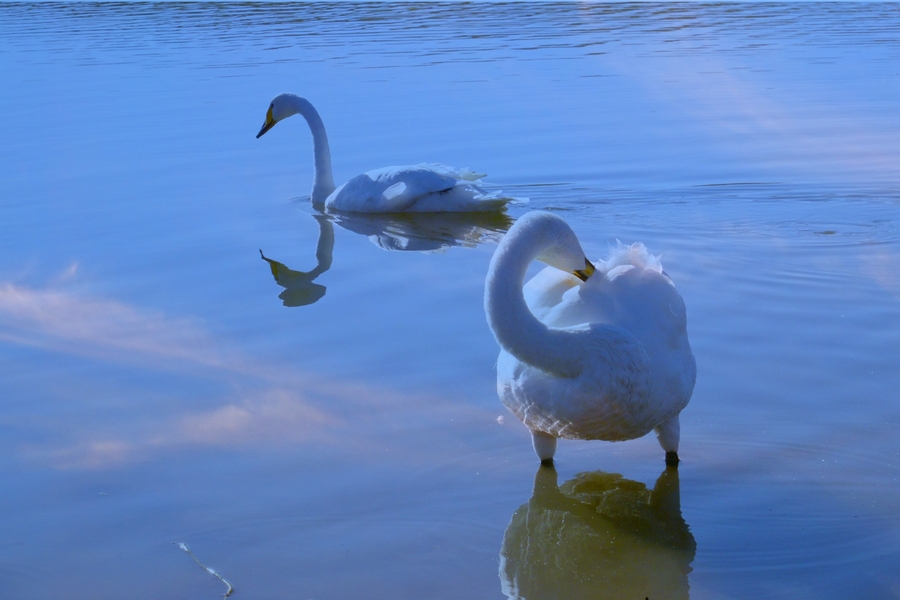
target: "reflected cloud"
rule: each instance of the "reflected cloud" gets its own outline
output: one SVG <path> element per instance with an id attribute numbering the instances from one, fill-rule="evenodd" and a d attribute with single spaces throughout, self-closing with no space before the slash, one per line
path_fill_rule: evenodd
<path id="1" fill-rule="evenodd" d="M 168 416 L 152 424 L 143 423 L 142 428 L 125 436 L 95 432 L 88 437 L 60 448 L 31 446 L 25 453 L 29 459 L 50 464 L 59 469 L 99 469 L 113 467 L 145 459 L 153 453 L 180 447 L 233 447 L 250 444 L 321 443 L 330 441 L 334 431 L 345 425 L 340 418 L 314 406 L 315 400 L 298 391 L 284 388 L 271 388 L 238 400 L 232 400 L 206 411 L 197 411 Z"/>
<path id="2" fill-rule="evenodd" d="M 7 283 L 0 285 L 0 340 L 25 345 L 78 354 L 82 356 L 127 358 L 138 357 L 143 361 L 156 359 L 174 363 L 181 361 L 218 368 L 234 368 L 236 359 L 211 338 L 196 319 L 166 317 L 160 312 L 143 310 L 112 300 L 89 298 L 56 289 L 35 289 Z"/>
<path id="3" fill-rule="evenodd" d="M 834 88 L 826 83 L 804 80 L 808 73 L 797 70 L 799 82 L 789 88 L 775 75 L 767 75 L 762 64 L 754 63 L 740 54 L 715 51 L 714 46 L 681 51 L 668 40 L 650 59 L 644 54 L 612 53 L 603 57 L 603 63 L 642 87 L 653 102 L 665 105 L 668 113 L 690 119 L 695 133 L 704 132 L 711 144 L 749 164 L 762 167 L 770 178 L 805 173 L 830 179 L 836 177 L 864 182 L 893 181 L 900 165 L 900 151 L 893 128 L 886 128 L 878 106 L 866 104 L 845 86 Z M 684 14 L 671 14 L 671 27 L 685 26 Z M 584 19 L 600 24 L 606 16 L 591 14 Z M 784 68 L 798 68 L 788 63 Z"/>
<path id="4" fill-rule="evenodd" d="M 725 52 L 720 44 L 727 38 L 710 39 L 710 44 L 694 44 L 688 31 L 698 32 L 710 26 L 708 7 L 699 8 L 694 16 L 673 8 L 673 13 L 657 12 L 665 31 L 683 28 L 686 37 L 676 41 L 666 33 L 662 43 L 651 52 L 608 54 L 608 63 L 622 75 L 642 86 L 655 103 L 667 105 L 663 111 L 691 120 L 694 135 L 704 131 L 712 150 L 731 155 L 741 162 L 733 168 L 748 175 L 758 168 L 764 180 L 801 180 L 811 176 L 827 180 L 837 179 L 867 185 L 880 182 L 893 186 L 900 163 L 900 146 L 889 104 L 859 84 L 872 78 L 860 77 L 860 71 L 844 66 L 825 70 L 813 54 L 779 52 L 767 44 L 757 44 L 761 32 L 773 39 L 797 39 L 803 35 L 818 36 L 808 20 L 783 19 L 784 12 L 768 8 L 755 15 L 756 7 L 747 6 L 731 14 L 735 26 L 728 25 L 730 48 Z M 835 38 L 850 53 L 873 42 L 848 30 Z M 597 25 L 606 20 L 598 15 Z"/>
<path id="5" fill-rule="evenodd" d="M 326 287 L 313 282 L 317 277 L 329 270 L 332 264 L 334 243 L 334 229 L 327 215 L 317 214 L 312 216 L 319 224 L 319 236 L 316 251 L 317 266 L 312 270 L 307 272 L 293 270 L 281 263 L 266 257 L 260 249 L 260 254 L 263 260 L 268 262 L 273 276 L 277 284 L 286 289 L 279 296 L 284 306 L 295 307 L 313 304 L 324 296 L 326 292 Z"/>
<path id="6" fill-rule="evenodd" d="M 879 248 L 862 253 L 859 262 L 863 273 L 867 275 L 880 286 L 896 298 L 900 300 L 900 274 L 897 269 L 899 256 L 894 252 Z"/>
<path id="7" fill-rule="evenodd" d="M 501 212 L 483 212 L 479 213 L 404 213 L 382 214 L 342 213 L 333 215 L 335 222 L 345 229 L 368 237 L 373 244 L 386 250 L 431 252 L 444 250 L 456 246 L 473 248 L 482 243 L 497 243 L 513 222 L 512 218 Z"/>
<path id="8" fill-rule="evenodd" d="M 86 386 L 76 373 L 34 384 L 43 405 L 10 420 L 0 411 L 0 423 L 9 426 L 3 448 L 22 458 L 61 469 L 104 469 L 148 460 L 163 453 L 187 449 L 296 446 L 370 457 L 377 447 L 379 456 L 431 461 L 420 448 L 414 457 L 408 454 L 409 440 L 456 434 L 446 429 L 446 422 L 484 422 L 493 419 L 493 411 L 467 406 L 436 394 L 406 393 L 368 383 L 364 385 L 301 371 L 288 362 L 258 360 L 242 352 L 228 341 L 210 334 L 199 319 L 173 317 L 117 301 L 86 296 L 54 288 L 36 289 L 7 283 L 0 285 L 0 342 L 70 355 L 100 366 L 107 375 Z M 115 364 L 163 374 L 148 380 L 142 374 L 132 388 Z M 184 386 L 183 376 L 207 380 L 203 384 Z M 64 412 L 55 411 L 56 403 L 69 407 Z M 409 415 L 410 419 L 396 419 L 397 414 Z M 165 372 L 180 373 L 175 378 Z"/>
<path id="9" fill-rule="evenodd" d="M 625 479 L 621 475 L 602 472 L 582 473 L 559 487 L 554 467 L 538 467 L 532 498 L 515 512 L 504 536 L 500 556 L 501 589 L 508 599 L 522 600 L 535 598 L 598 599 L 645 598 L 687 599 L 689 595 L 688 573 L 696 551 L 696 543 L 681 514 L 679 476 L 676 468 L 667 466 L 651 491 L 642 483 Z"/>
<path id="10" fill-rule="evenodd" d="M 340 419 L 314 406 L 312 401 L 299 391 L 274 388 L 263 392 L 251 399 L 238 403 L 233 402 L 208 411 L 183 415 L 175 419 L 163 432 L 149 438 L 148 443 L 155 445 L 197 444 L 208 445 L 229 445 L 236 441 L 243 443 L 273 440 L 284 442 L 311 441 L 323 441 L 326 437 L 323 428 L 340 424 Z"/>

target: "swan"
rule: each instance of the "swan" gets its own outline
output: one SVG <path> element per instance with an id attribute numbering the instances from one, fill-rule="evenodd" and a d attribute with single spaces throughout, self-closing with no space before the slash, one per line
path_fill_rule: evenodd
<path id="1" fill-rule="evenodd" d="M 307 120 L 313 139 L 315 169 L 311 200 L 315 208 L 350 212 L 373 213 L 415 212 L 477 212 L 502 210 L 513 198 L 504 196 L 499 192 L 488 192 L 473 183 L 485 176 L 467 169 L 460 170 L 441 164 L 422 164 L 411 166 L 396 166 L 373 170 L 357 176 L 336 188 L 333 180 L 330 151 L 324 124 L 316 109 L 308 100 L 293 94 L 284 93 L 275 97 L 269 105 L 264 123 L 256 137 L 260 137 L 282 120 L 299 113 Z"/>
<path id="2" fill-rule="evenodd" d="M 643 244 L 620 245 L 608 260 L 590 263 L 573 231 L 563 219 L 549 212 L 528 212 L 511 226 L 493 255 L 486 279 L 485 310 L 489 325 L 501 349 L 498 361 L 498 393 L 503 404 L 531 430 L 535 452 L 543 463 L 552 464 L 558 438 L 618 441 L 635 439 L 655 430 L 668 464 L 678 465 L 679 414 L 691 398 L 696 376 L 696 365 L 687 337 L 685 304 L 657 258 L 649 254 Z M 523 286 L 527 268 L 535 258 L 550 265 Z"/>

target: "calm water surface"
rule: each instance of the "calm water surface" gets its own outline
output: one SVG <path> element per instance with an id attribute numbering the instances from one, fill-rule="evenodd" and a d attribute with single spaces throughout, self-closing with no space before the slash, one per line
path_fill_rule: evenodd
<path id="1" fill-rule="evenodd" d="M 233 598 L 900 598 L 900 364 L 900 12 L 894 4 L 557 5 L 551 4 L 38 4 L 0 4 L 0 252 L 0 595 L 4 598 L 220 598 L 227 588 L 176 545 L 181 543 L 235 587 Z M 624 444 L 561 442 L 555 471 L 538 470 L 527 430 L 500 406 L 494 387 L 497 347 L 482 315 L 483 279 L 498 236 L 526 209 L 554 209 L 571 223 L 591 257 L 602 257 L 611 244 L 641 240 L 662 259 L 686 300 L 699 377 L 693 399 L 682 415 L 681 467 L 671 472 L 653 436 Z M 325 218 L 308 205 L 313 159 L 308 129 L 299 117 L 254 140 L 272 96 L 293 91 L 316 103 L 328 128 L 338 182 L 372 167 L 434 161 L 487 172 L 489 185 L 531 200 L 503 220 Z"/>

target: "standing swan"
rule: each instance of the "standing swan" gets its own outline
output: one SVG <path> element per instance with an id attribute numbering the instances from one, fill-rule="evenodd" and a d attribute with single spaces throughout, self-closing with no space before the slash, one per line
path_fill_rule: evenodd
<path id="1" fill-rule="evenodd" d="M 424 164 L 400 167 L 388 167 L 367 172 L 351 179 L 336 189 L 332 174 L 330 151 L 324 124 L 317 111 L 309 101 L 293 94 L 280 94 L 270 103 L 264 124 L 256 137 L 260 137 L 280 121 L 298 113 L 307 120 L 313 139 L 315 170 L 311 200 L 315 208 L 351 212 L 374 213 L 409 212 L 477 212 L 502 210 L 513 198 L 501 196 L 499 192 L 489 193 L 473 183 L 484 176 L 465 169 L 459 171 L 452 167 L 438 164 Z"/>
<path id="2" fill-rule="evenodd" d="M 493 256 L 486 279 L 485 302 L 486 318 L 501 348 L 498 363 L 498 393 L 505 406 L 531 430 L 536 453 L 543 463 L 552 464 L 558 438 L 618 441 L 638 438 L 655 429 L 668 464 L 678 464 L 679 414 L 691 397 L 697 369 L 687 338 L 685 304 L 656 257 L 650 255 L 642 244 L 620 245 L 609 259 L 595 267 L 588 261 L 574 232 L 559 216 L 546 212 L 529 212 L 509 229 Z M 543 269 L 522 288 L 527 268 L 535 258 L 556 268 Z"/>

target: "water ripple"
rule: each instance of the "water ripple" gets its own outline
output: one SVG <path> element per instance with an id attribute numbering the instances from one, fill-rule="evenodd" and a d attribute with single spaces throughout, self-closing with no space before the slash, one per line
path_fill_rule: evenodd
<path id="1" fill-rule="evenodd" d="M 348 60 L 345 45 L 350 40 L 357 55 L 401 53 L 405 61 L 416 58 L 426 65 L 435 60 L 463 61 L 495 61 L 521 52 L 519 60 L 590 56 L 603 45 L 640 45 L 646 37 L 664 45 L 653 50 L 677 56 L 704 50 L 741 54 L 777 51 L 823 61 L 834 60 L 834 48 L 877 46 L 885 61 L 895 60 L 900 54 L 900 40 L 894 33 L 900 24 L 900 14 L 889 4 L 844 5 L 800 4 L 735 4 L 713 5 L 483 3 L 447 5 L 442 3 L 117 3 L 77 4 L 51 2 L 34 4 L 18 3 L 0 5 L 0 34 L 8 51 L 65 52 L 73 48 L 123 55 L 140 62 L 159 60 L 158 51 L 135 52 L 150 45 L 175 50 L 204 48 L 226 57 L 254 47 L 270 62 L 272 55 L 299 49 L 329 51 L 334 59 Z M 820 48 L 819 55 L 808 56 L 810 44 Z M 189 54 L 182 58 L 191 61 L 199 58 Z M 98 56 L 98 61 L 119 59 Z"/>

